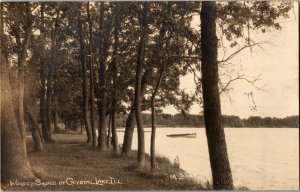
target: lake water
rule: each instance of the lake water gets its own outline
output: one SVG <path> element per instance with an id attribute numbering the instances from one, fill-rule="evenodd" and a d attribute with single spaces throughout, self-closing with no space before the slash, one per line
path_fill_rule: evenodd
<path id="1" fill-rule="evenodd" d="M 276 190 L 293 189 L 299 189 L 299 130 L 294 128 L 226 128 L 225 131 L 229 157 L 235 186 L 245 186 L 253 190 L 270 189 Z M 156 146 L 157 154 L 168 157 L 172 162 L 178 155 L 180 163 L 180 167 L 188 172 L 192 176 L 198 180 L 204 182 L 208 180 L 211 182 L 211 174 L 206 136 L 204 128 L 157 128 Z M 197 138 L 174 138 L 166 137 L 167 134 L 175 134 L 178 133 L 197 133 Z M 150 142 L 151 132 L 145 132 L 146 146 L 146 152 L 150 154 Z M 137 134 L 135 129 L 132 149 L 137 149 Z M 123 132 L 118 132 L 119 143 L 123 143 Z M 150 131 L 150 128 L 145 128 L 145 131 Z"/>

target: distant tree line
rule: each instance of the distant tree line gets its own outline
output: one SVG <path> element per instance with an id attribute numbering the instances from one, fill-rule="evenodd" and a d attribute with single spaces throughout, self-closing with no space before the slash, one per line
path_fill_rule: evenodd
<path id="1" fill-rule="evenodd" d="M 269 117 L 251 116 L 245 119 L 241 119 L 240 117 L 231 115 L 223 115 L 223 123 L 224 127 L 250 127 L 257 128 L 262 127 L 266 128 L 279 127 L 277 128 L 284 127 L 288 127 L 295 128 L 299 127 L 299 116 L 290 116 L 283 118 Z M 181 114 L 177 114 L 173 115 L 169 114 L 157 114 L 157 125 L 167 127 L 204 127 L 204 115 Z M 143 114 L 143 117 L 145 126 L 151 125 L 151 114 Z"/>
<path id="2" fill-rule="evenodd" d="M 247 118 L 241 118 L 237 116 L 231 115 L 223 115 L 223 123 L 224 127 L 233 128 L 241 128 L 245 127 L 258 128 L 299 128 L 299 116 L 295 115 L 296 116 L 288 116 L 284 118 L 270 117 L 251 116 Z M 184 114 L 180 113 L 173 115 L 169 114 L 159 113 L 156 118 L 158 127 L 195 127 L 204 128 L 204 116 L 202 115 L 188 114 Z M 65 129 L 71 129 L 75 130 L 80 128 L 82 129 L 83 124 L 83 120 L 80 120 L 80 118 L 75 119 L 65 124 Z M 128 115 L 123 113 L 118 115 L 116 122 L 117 128 L 124 128 L 125 126 Z M 144 127 L 151 127 L 151 114 L 144 113 L 142 114 L 143 122 Z M 97 126 L 97 120 L 96 123 Z"/>

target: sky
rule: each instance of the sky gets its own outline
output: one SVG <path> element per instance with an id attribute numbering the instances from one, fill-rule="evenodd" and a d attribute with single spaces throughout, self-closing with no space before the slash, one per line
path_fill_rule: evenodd
<path id="1" fill-rule="evenodd" d="M 221 95 L 221 106 L 222 114 L 227 115 L 235 115 L 244 118 L 251 116 L 274 117 L 283 118 L 287 116 L 295 115 L 299 115 L 299 49 L 298 4 L 296 0 L 294 6 L 294 10 L 290 12 L 290 18 L 280 20 L 282 29 L 278 31 L 274 31 L 266 34 L 258 33 L 254 36 L 257 41 L 268 41 L 262 44 L 262 48 L 258 47 L 253 47 L 252 53 L 248 48 L 231 60 L 232 69 L 236 71 L 242 69 L 241 73 L 245 74 L 251 79 L 260 76 L 260 80 L 254 84 L 261 89 L 258 89 L 243 80 L 235 81 L 232 85 L 233 90 L 229 91 L 230 97 L 224 94 Z M 191 74 L 181 78 L 181 88 L 186 90 L 187 92 L 191 92 L 195 89 L 195 85 L 193 81 L 193 75 Z M 199 104 L 194 104 L 190 110 L 190 114 L 199 114 L 202 110 Z M 178 113 L 173 106 L 169 106 L 162 110 L 166 113 L 174 114 Z M 253 92 L 253 100 L 245 94 Z M 219 48 L 219 57 L 223 57 L 223 51 Z M 253 102 L 257 105 L 256 110 L 252 110 Z"/>

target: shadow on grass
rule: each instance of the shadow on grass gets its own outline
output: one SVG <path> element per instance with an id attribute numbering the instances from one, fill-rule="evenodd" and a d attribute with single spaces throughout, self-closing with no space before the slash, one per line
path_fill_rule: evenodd
<path id="1" fill-rule="evenodd" d="M 156 156 L 156 165 L 155 169 L 151 169 L 150 162 L 150 156 L 146 153 L 145 158 L 146 162 L 144 167 L 141 169 L 137 167 L 137 152 L 133 151 L 128 155 L 117 154 L 111 150 L 101 152 L 96 148 L 92 148 L 85 145 L 86 138 L 84 135 L 72 134 L 53 134 L 54 139 L 58 142 L 45 145 L 45 151 L 36 153 L 28 153 L 28 158 L 36 177 L 44 181 L 54 181 L 59 182 L 71 178 L 78 181 L 84 181 L 88 180 L 113 178 L 122 182 L 122 185 L 105 185 L 101 186 L 93 185 L 76 185 L 72 186 L 66 185 L 59 185 L 43 187 L 44 186 L 26 187 L 10 187 L 9 190 L 55 190 L 88 191 L 92 190 L 96 191 L 103 190 L 204 190 L 211 189 L 211 185 L 209 182 L 205 183 L 198 182 L 193 178 L 189 176 L 186 172 L 178 167 L 173 165 L 168 158 L 161 156 Z M 245 190 L 248 188 L 236 188 L 239 190 Z M 30 141 L 28 146 L 32 146 L 32 141 Z"/>

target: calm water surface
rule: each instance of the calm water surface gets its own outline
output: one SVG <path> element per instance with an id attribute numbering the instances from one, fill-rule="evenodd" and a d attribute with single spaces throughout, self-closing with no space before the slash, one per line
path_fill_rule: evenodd
<path id="1" fill-rule="evenodd" d="M 240 129 L 234 128 L 226 128 L 225 131 L 230 162 L 235 186 L 245 186 L 251 189 L 299 189 L 299 130 L 292 128 L 244 128 Z M 157 128 L 156 146 L 157 154 L 168 157 L 172 162 L 178 155 L 181 168 L 185 170 L 199 181 L 211 181 L 211 175 L 205 129 L 197 128 Z M 167 134 L 175 134 L 178 133 L 197 133 L 197 138 L 174 138 L 166 137 Z M 146 146 L 146 152 L 150 154 L 150 142 L 151 132 L 145 132 Z M 134 134 L 133 149 L 137 149 L 137 134 L 135 130 Z M 118 132 L 118 136 L 121 143 L 123 138 L 124 132 Z M 145 131 L 150 131 L 150 128 L 146 128 Z"/>

